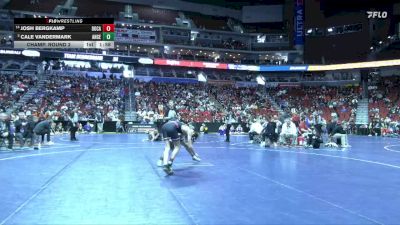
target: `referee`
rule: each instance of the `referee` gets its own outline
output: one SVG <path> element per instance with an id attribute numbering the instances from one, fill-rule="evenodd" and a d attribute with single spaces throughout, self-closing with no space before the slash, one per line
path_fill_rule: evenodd
<path id="1" fill-rule="evenodd" d="M 78 141 L 78 139 L 76 137 L 76 132 L 78 131 L 79 123 L 79 119 L 77 109 L 74 109 L 68 116 L 69 123 L 70 127 L 70 140 L 73 141 Z"/>
<path id="2" fill-rule="evenodd" d="M 230 130 L 233 120 L 233 118 L 231 110 L 227 113 L 226 119 L 225 117 L 226 129 L 226 138 L 225 142 L 230 142 Z"/>

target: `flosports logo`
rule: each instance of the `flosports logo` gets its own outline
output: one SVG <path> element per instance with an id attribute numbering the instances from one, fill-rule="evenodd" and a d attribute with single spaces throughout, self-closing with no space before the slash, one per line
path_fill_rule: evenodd
<path id="1" fill-rule="evenodd" d="M 382 19 L 387 18 L 388 14 L 387 11 L 367 11 L 368 18 L 377 18 Z"/>

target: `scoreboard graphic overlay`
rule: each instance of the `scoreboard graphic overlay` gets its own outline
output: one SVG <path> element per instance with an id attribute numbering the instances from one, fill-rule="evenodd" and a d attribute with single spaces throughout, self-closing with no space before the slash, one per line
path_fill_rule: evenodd
<path id="1" fill-rule="evenodd" d="M 114 49 L 115 27 L 113 18 L 14 18 L 14 48 L 31 48 L 35 49 L 42 48 L 44 49 L 49 48 L 74 48 L 97 49 Z"/>

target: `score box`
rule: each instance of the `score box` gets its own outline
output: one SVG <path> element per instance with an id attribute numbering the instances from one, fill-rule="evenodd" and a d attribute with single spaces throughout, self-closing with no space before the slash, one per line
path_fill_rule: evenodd
<path id="1" fill-rule="evenodd" d="M 115 33 L 113 32 L 103 32 L 102 35 L 102 40 L 105 41 L 114 41 L 115 35 Z"/>
<path id="2" fill-rule="evenodd" d="M 103 30 L 101 31 L 106 32 L 114 32 L 115 26 L 114 24 L 103 24 L 102 26 Z"/>

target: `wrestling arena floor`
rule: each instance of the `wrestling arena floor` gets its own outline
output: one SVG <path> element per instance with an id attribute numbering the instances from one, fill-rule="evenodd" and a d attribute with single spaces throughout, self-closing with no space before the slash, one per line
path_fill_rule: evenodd
<path id="1" fill-rule="evenodd" d="M 148 136 L 140 134 L 121 134 L 85 135 L 78 135 L 79 142 L 70 142 L 65 135 L 52 137 L 56 145 L 45 147 L 38 151 L 30 150 L 10 152 L 0 151 L 0 224 L 184 224 L 366 224 L 400 224 L 400 140 L 396 138 L 350 136 L 349 141 L 352 147 L 346 150 L 323 148 L 318 150 L 297 148 L 264 148 L 248 143 L 247 136 L 232 136 L 229 144 L 224 141 L 224 137 L 213 134 L 202 136 L 193 144 L 203 161 L 195 163 L 183 148 L 174 163 L 174 176 L 166 176 L 156 163 L 163 150 L 163 142 L 152 143 L 145 141 Z"/>

